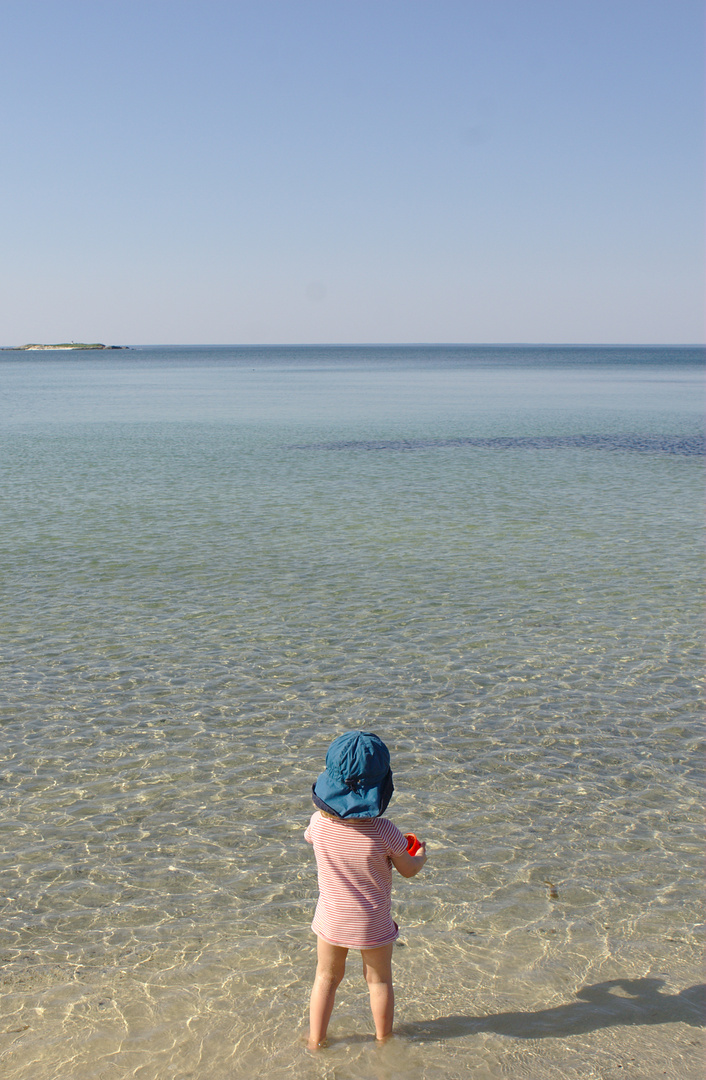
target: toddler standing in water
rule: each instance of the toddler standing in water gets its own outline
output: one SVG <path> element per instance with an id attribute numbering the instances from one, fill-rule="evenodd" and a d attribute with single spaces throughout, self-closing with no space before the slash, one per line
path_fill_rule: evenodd
<path id="1" fill-rule="evenodd" d="M 377 1039 L 383 1041 L 392 1031 L 394 1004 L 391 965 L 393 944 L 400 931 L 391 916 L 392 865 L 406 878 L 415 876 L 427 860 L 424 842 L 416 856 L 407 852 L 407 839 L 389 819 L 381 817 L 394 791 L 388 749 L 376 734 L 353 730 L 337 737 L 326 754 L 326 769 L 313 786 L 313 800 L 318 810 L 312 816 L 304 838 L 314 846 L 318 872 L 319 896 L 312 927 L 317 935 L 317 967 L 310 1003 L 309 1050 L 315 1050 L 324 1042 L 337 988 L 343 978 L 348 949 L 360 949 Z"/>

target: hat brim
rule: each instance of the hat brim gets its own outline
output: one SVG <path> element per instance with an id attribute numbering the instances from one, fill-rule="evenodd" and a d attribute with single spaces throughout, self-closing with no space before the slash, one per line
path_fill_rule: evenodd
<path id="1" fill-rule="evenodd" d="M 375 818 L 383 814 L 389 803 L 394 790 L 391 769 L 378 784 L 352 791 L 348 786 L 337 783 L 328 772 L 322 773 L 312 787 L 313 800 L 317 808 L 342 819 L 353 818 Z"/>

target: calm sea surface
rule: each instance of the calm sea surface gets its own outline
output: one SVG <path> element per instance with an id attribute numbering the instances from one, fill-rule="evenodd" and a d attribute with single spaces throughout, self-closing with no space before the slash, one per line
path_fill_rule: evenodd
<path id="1" fill-rule="evenodd" d="M 274 348 L 143 348 L 111 354 L 0 352 L 1 731 L 0 1064 L 4 1080 L 310 1080 L 405 1080 L 701 1077 L 702 757 L 698 703 L 702 656 L 703 352 L 693 349 Z M 395 882 L 397 1037 L 376 1049 L 358 957 L 352 954 L 331 1025 L 331 1048 L 312 1059 L 301 1046 L 314 959 L 315 866 L 302 834 L 312 809 L 309 793 L 331 738 L 351 726 L 377 731 L 390 745 L 396 788 L 387 816 L 428 840 L 430 859 L 422 875 Z"/>

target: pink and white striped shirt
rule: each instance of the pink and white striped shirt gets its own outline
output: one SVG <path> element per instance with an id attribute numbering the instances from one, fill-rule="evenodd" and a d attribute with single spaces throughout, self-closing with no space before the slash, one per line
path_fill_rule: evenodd
<path id="1" fill-rule="evenodd" d="M 317 811 L 312 816 L 304 838 L 313 845 L 318 869 L 319 897 L 312 926 L 315 933 L 331 944 L 357 949 L 378 947 L 393 942 L 400 931 L 391 916 L 392 856 L 406 852 L 406 839 L 397 827 L 387 818 L 348 819 L 347 823 L 327 817 Z"/>

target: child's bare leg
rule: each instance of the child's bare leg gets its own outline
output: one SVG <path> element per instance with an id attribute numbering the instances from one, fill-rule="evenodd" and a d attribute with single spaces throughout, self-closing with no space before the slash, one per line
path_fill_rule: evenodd
<path id="1" fill-rule="evenodd" d="M 317 936 L 317 968 L 310 1000 L 310 1024 L 308 1046 L 310 1050 L 316 1049 L 326 1036 L 328 1025 L 334 1004 L 336 990 L 344 975 L 346 958 L 348 949 L 333 945 Z"/>
<path id="2" fill-rule="evenodd" d="M 377 1040 L 384 1040 L 392 1031 L 394 1012 L 394 995 L 391 966 L 393 943 L 373 949 L 366 949 L 361 951 L 363 962 L 364 975 L 369 988 L 370 1004 L 375 1026 Z"/>

